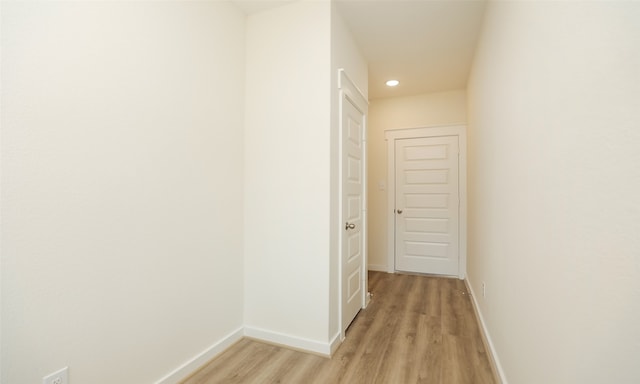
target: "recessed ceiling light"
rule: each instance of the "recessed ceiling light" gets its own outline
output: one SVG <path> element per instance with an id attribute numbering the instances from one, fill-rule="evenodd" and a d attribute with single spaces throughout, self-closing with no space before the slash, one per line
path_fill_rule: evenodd
<path id="1" fill-rule="evenodd" d="M 399 81 L 397 80 L 390 80 L 386 82 L 386 85 L 391 87 L 395 87 L 395 86 L 399 85 Z"/>

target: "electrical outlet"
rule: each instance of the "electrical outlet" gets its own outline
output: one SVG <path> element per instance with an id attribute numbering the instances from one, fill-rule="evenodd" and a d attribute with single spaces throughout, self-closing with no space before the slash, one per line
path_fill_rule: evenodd
<path id="1" fill-rule="evenodd" d="M 68 367 L 65 367 L 60 370 L 51 374 L 48 375 L 43 378 L 43 384 L 69 384 L 68 373 Z"/>
<path id="2" fill-rule="evenodd" d="M 486 298 L 486 286 L 485 282 L 482 282 L 482 294 L 483 298 Z"/>

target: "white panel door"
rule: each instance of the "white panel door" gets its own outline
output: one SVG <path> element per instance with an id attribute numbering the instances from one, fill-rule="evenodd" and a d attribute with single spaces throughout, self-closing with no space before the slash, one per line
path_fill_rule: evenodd
<path id="1" fill-rule="evenodd" d="M 444 136 L 440 137 L 405 139 L 396 140 L 395 157 L 396 174 L 395 189 L 396 202 L 395 207 L 396 236 L 395 243 L 395 270 L 403 271 L 447 275 L 458 275 L 459 257 L 459 153 L 458 136 Z"/>
<path id="2" fill-rule="evenodd" d="M 342 226 L 342 314 L 342 331 L 348 327 L 364 304 L 364 260 L 363 251 L 364 247 L 363 238 L 363 211 L 364 195 L 363 172 L 364 168 L 363 157 L 364 150 L 363 146 L 364 114 L 357 109 L 348 99 L 344 99 L 342 115 Z"/>

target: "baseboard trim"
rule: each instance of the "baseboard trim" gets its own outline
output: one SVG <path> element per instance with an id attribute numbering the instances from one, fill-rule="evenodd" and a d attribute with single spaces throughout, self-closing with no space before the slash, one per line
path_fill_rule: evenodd
<path id="1" fill-rule="evenodd" d="M 341 335 L 339 331 L 332 339 L 330 343 L 330 356 L 333 356 L 336 351 L 338 348 L 342 343 Z"/>
<path id="2" fill-rule="evenodd" d="M 318 355 L 330 358 L 334 341 L 325 343 L 267 330 L 253 327 L 245 326 L 244 331 L 244 335 L 248 338 L 287 348 Z"/>
<path id="3" fill-rule="evenodd" d="M 481 333 L 483 343 L 485 347 L 494 376 L 499 382 L 498 384 L 508 384 L 497 354 L 478 304 L 475 293 L 473 290 L 472 285 L 467 277 L 464 281 L 468 291 L 470 294 L 472 304 Z"/>
<path id="4" fill-rule="evenodd" d="M 240 340 L 241 340 L 244 334 L 244 328 L 240 327 L 223 338 L 185 363 L 156 382 L 155 384 L 177 384 L 192 374 L 209 361 Z"/>
<path id="5" fill-rule="evenodd" d="M 368 270 L 375 271 L 383 272 L 387 272 L 388 270 L 386 265 L 374 264 L 369 264 L 368 266 Z"/>

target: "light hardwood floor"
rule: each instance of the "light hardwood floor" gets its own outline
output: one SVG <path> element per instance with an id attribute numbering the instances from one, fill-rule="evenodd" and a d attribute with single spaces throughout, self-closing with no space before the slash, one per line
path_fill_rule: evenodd
<path id="1" fill-rule="evenodd" d="M 370 305 L 360 312 L 347 332 L 345 340 L 331 359 L 292 350 L 247 339 L 242 340 L 210 362 L 181 384 L 244 383 L 264 384 L 269 383 L 364 383 L 412 384 L 417 383 L 442 384 L 491 384 L 495 383 L 465 284 L 462 280 L 425 276 L 369 272 L 369 289 L 373 295 Z"/>

